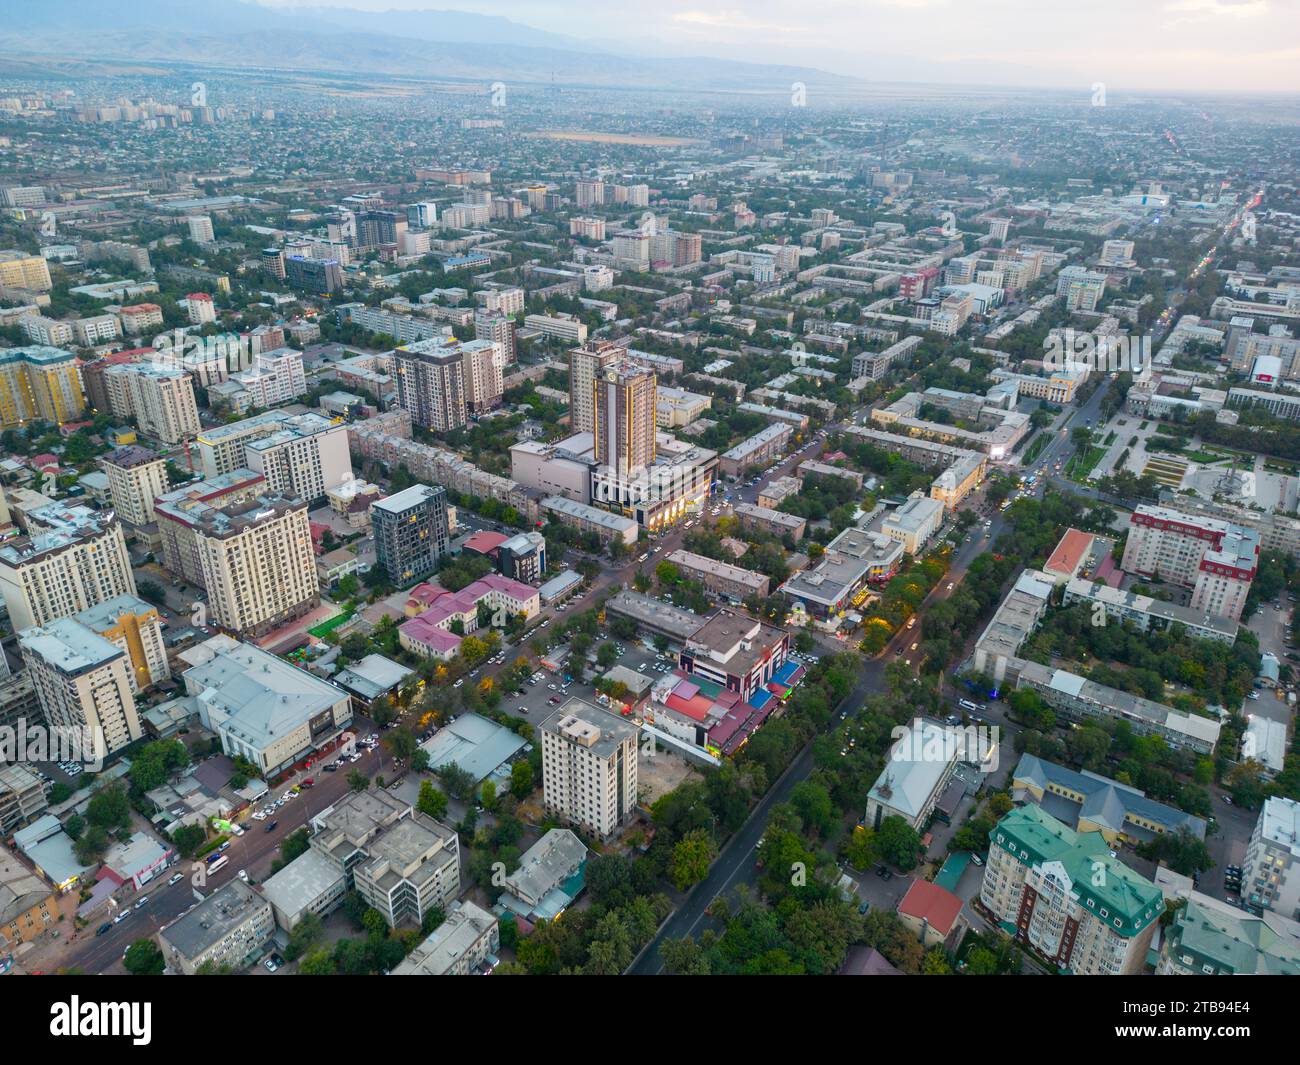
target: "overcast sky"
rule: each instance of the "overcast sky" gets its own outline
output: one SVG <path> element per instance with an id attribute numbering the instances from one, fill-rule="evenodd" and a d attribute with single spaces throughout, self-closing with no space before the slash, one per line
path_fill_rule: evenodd
<path id="1" fill-rule="evenodd" d="M 1300 91 L 1300 0 L 712 0 L 301 0 L 261 0 L 274 8 L 341 6 L 367 10 L 444 8 L 502 16 L 535 28 L 644 50 L 648 54 L 707 55 L 764 62 L 795 63 L 876 80 L 938 80 L 995 84 L 1087 86 L 1100 80 L 1112 88 L 1224 91 Z"/>

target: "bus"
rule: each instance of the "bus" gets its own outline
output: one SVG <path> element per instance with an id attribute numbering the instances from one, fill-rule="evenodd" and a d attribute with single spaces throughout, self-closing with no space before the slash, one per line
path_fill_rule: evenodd
<path id="1" fill-rule="evenodd" d="M 229 856 L 225 854 L 221 854 L 215 861 L 208 864 L 206 871 L 208 875 L 214 874 L 224 867 L 229 863 Z"/>

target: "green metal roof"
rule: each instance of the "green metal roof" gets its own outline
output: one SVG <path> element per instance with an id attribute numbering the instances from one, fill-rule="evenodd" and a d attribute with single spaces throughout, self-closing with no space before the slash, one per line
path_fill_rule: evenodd
<path id="1" fill-rule="evenodd" d="M 1162 893 L 1156 885 L 1110 856 L 1108 845 L 1099 832 L 1079 833 L 1036 806 L 1030 805 L 1010 811 L 990 832 L 990 846 L 1013 854 L 1022 863 L 1038 867 L 1056 861 L 1062 865 L 1081 906 L 1125 937 L 1135 936 L 1160 916 L 1164 909 Z"/>

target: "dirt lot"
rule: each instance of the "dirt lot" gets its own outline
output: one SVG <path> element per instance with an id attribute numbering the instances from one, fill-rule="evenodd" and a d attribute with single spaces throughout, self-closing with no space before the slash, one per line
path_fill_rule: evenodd
<path id="1" fill-rule="evenodd" d="M 660 749 L 651 757 L 646 756 L 643 748 L 637 766 L 639 801 L 646 806 L 652 804 L 655 800 L 687 780 L 700 777 L 700 772 L 683 755 Z"/>

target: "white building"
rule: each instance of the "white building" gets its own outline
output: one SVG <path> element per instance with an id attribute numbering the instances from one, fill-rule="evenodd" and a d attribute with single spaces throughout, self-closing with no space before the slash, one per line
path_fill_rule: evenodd
<path id="1" fill-rule="evenodd" d="M 570 698 L 541 724 L 544 804 L 548 812 L 606 838 L 632 815 L 637 800 L 637 727 L 576 698 Z"/>
<path id="2" fill-rule="evenodd" d="M 1242 866 L 1242 894 L 1250 903 L 1273 911 L 1291 919 L 1300 919 L 1300 803 L 1284 797 L 1270 797 L 1265 802 L 1252 834 Z"/>

